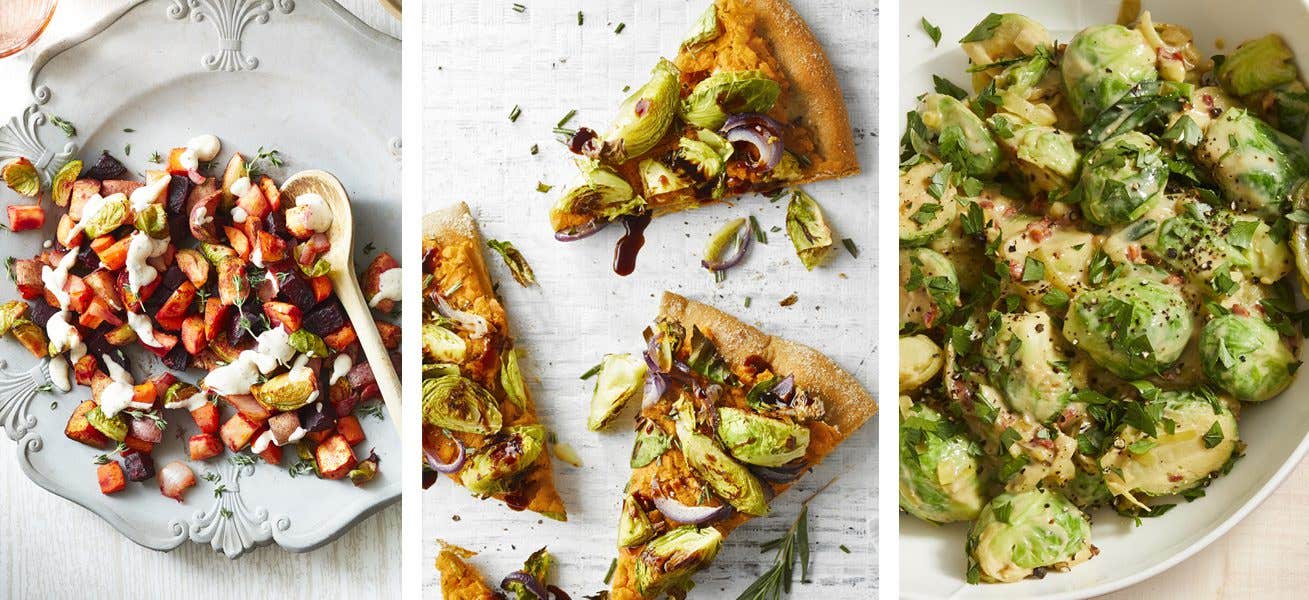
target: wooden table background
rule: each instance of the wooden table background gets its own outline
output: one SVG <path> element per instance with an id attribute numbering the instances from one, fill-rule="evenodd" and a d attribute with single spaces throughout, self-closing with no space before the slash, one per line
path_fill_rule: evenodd
<path id="1" fill-rule="evenodd" d="M 335 542 L 308 554 L 292 554 L 273 546 L 260 548 L 233 562 L 204 545 L 186 543 L 171 553 L 162 553 L 137 546 L 93 514 L 36 486 L 21 472 L 16 460 L 16 445 L 6 440 L 0 444 L 0 598 L 29 599 L 143 598 L 166 597 L 197 599 L 268 598 L 393 598 L 399 596 L 400 510 L 396 504 L 363 522 Z M 51 44 L 127 2 L 123 0 L 61 0 L 53 21 L 37 45 Z M 30 100 L 26 77 L 32 48 L 0 61 L 0 115 L 17 114 Z M 342 5 L 373 26 L 398 37 L 401 24 L 374 0 L 340 0 Z M 12 510 L 35 505 L 42 509 Z"/>

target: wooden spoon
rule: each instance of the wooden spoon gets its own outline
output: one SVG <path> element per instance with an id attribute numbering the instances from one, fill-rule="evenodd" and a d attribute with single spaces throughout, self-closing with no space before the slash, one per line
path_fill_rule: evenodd
<path id="1" fill-rule="evenodd" d="M 295 197 L 310 193 L 320 195 L 332 213 L 331 225 L 326 233 L 332 248 L 323 256 L 332 265 L 328 275 L 332 282 L 334 291 L 350 319 L 367 360 L 370 365 L 392 421 L 399 432 L 403 413 L 401 409 L 401 384 L 374 321 L 371 310 L 359 284 L 353 259 L 354 228 L 350 201 L 344 188 L 334 176 L 322 170 L 310 170 L 297 173 L 285 181 L 281 189 L 282 202 L 294 202 Z"/>

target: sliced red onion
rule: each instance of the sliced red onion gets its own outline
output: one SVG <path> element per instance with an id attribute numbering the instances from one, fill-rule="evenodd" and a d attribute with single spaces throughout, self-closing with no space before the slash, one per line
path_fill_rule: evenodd
<path id="1" fill-rule="evenodd" d="M 504 578 L 499 586 L 503 589 L 509 591 L 508 584 L 516 582 L 522 584 L 528 591 L 535 595 L 539 600 L 547 600 L 550 596 L 548 591 L 542 583 L 534 576 L 524 571 L 515 571 Z"/>
<path id="2" fill-rule="evenodd" d="M 585 224 L 556 232 L 554 235 L 556 240 L 566 242 L 577 241 L 593 235 L 607 226 L 611 223 L 611 221 L 600 219 L 595 219 Z"/>
<path id="3" fill-rule="evenodd" d="M 719 521 L 731 515 L 733 510 L 729 504 L 716 507 L 706 506 L 689 506 L 681 503 L 674 499 L 665 497 L 656 497 L 652 500 L 654 505 L 666 519 L 680 523 L 697 525 Z"/>
<path id="4" fill-rule="evenodd" d="M 436 454 L 435 449 L 428 447 L 425 443 L 423 450 L 428 465 L 434 470 L 440 473 L 447 474 L 454 473 L 460 470 L 466 461 L 467 454 L 465 445 L 457 438 L 451 438 L 457 446 L 457 454 L 454 460 L 447 463 L 441 461 Z"/>
<path id="5" fill-rule="evenodd" d="M 436 295 L 438 311 L 442 316 L 450 319 L 463 329 L 470 332 L 470 336 L 476 339 L 483 337 L 489 332 L 490 326 L 484 318 L 474 313 L 454 309 L 442 295 Z"/>
<path id="6" fill-rule="evenodd" d="M 154 420 L 147 417 L 130 417 L 130 429 L 134 438 L 151 443 L 161 443 L 163 431 Z"/>
<path id="7" fill-rule="evenodd" d="M 788 375 L 771 388 L 768 393 L 778 398 L 784 402 L 789 401 L 794 394 L 795 390 L 795 383 L 793 375 Z"/>
<path id="8" fill-rule="evenodd" d="M 802 460 L 794 463 L 777 467 L 767 467 L 755 465 L 750 465 L 749 470 L 761 479 L 774 483 L 789 483 L 799 477 L 808 467 Z"/>
<path id="9" fill-rule="evenodd" d="M 734 145 L 743 144 L 752 147 L 755 153 L 754 160 L 748 160 L 749 167 L 756 172 L 768 172 L 777 166 L 783 156 L 783 144 L 780 136 L 783 129 L 781 124 L 767 116 L 759 113 L 741 113 L 729 117 L 721 130 L 725 138 Z"/>
<path id="10" fill-rule="evenodd" d="M 666 377 L 653 368 L 648 370 L 645 380 L 643 392 L 642 406 L 643 410 L 656 404 L 662 397 L 667 389 L 668 383 Z"/>
<path id="11" fill-rule="evenodd" d="M 703 267 L 711 271 L 722 271 L 734 267 L 743 260 L 754 239 L 749 225 L 743 225 L 739 227 L 733 247 L 728 256 L 718 257 L 708 257 L 701 261 Z"/>
<path id="12" fill-rule="evenodd" d="M 187 175 L 194 185 L 203 185 L 206 180 L 205 176 L 199 173 L 196 169 L 191 169 L 187 171 Z"/>

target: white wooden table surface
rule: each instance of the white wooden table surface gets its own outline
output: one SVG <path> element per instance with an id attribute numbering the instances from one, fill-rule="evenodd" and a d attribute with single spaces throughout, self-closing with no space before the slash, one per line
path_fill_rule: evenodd
<path id="1" fill-rule="evenodd" d="M 623 86 L 643 84 L 659 56 L 673 53 L 707 0 L 522 1 L 527 10 L 515 13 L 510 2 L 424 4 L 424 204 L 429 210 L 463 199 L 472 207 L 486 237 L 511 240 L 532 264 L 541 285 L 527 289 L 517 286 L 498 257 L 489 258 L 520 347 L 528 354 L 523 364 L 545 423 L 581 455 L 581 469 L 554 462 L 558 486 L 569 508 L 570 521 L 561 524 L 481 501 L 444 479 L 423 495 L 424 595 L 434 597 L 438 578 L 432 565 L 438 537 L 482 553 L 472 561 L 495 581 L 517 568 L 530 552 L 546 544 L 558 555 L 558 584 L 575 598 L 597 591 L 614 555 L 618 501 L 629 474 L 631 407 L 606 433 L 591 433 L 584 428 L 591 384 L 577 378 L 606 353 L 640 351 L 642 330 L 653 320 L 660 291 L 667 289 L 719 306 L 761 329 L 821 348 L 870 387 L 875 378 L 874 228 L 876 127 L 876 12 L 871 1 L 793 0 L 824 45 L 837 70 L 851 114 L 863 176 L 806 187 L 823 206 L 839 238 L 852 238 L 862 251 L 857 260 L 839 246 L 830 265 L 807 273 L 783 232 L 769 232 L 767 245 L 755 245 L 745 263 L 719 284 L 698 264 L 708 235 L 729 219 L 755 214 L 765 230 L 784 224 L 785 204 L 756 197 L 655 220 L 646 233 L 647 242 L 633 275 L 621 278 L 609 270 L 619 226 L 569 245 L 553 241 L 547 218 L 550 205 L 577 171 L 550 131 L 568 111 L 578 110 L 569 127 L 584 125 L 603 130 L 624 97 Z M 795 520 L 799 501 L 832 478 L 840 478 L 809 505 L 813 584 L 798 585 L 794 598 L 876 598 L 876 420 L 848 439 L 828 461 L 774 503 L 774 514 L 754 521 L 732 535 L 712 566 L 700 574 L 692 598 L 735 597 L 772 562 L 773 554 L 760 555 L 758 543 L 776 537 Z M 778 302 L 794 292 L 800 301 L 786 309 Z M 537 192 L 538 181 L 556 187 L 548 194 Z M 507 117 L 516 104 L 522 113 L 515 123 Z"/>
<path id="2" fill-rule="evenodd" d="M 31 598 L 56 599 L 176 597 L 201 599 L 264 598 L 398 598 L 400 516 L 399 505 L 385 509 L 326 547 L 304 555 L 291 554 L 274 546 L 261 548 L 234 562 L 204 546 L 187 543 L 171 553 L 154 552 L 130 542 L 95 515 L 36 486 L 18 469 L 14 443 L 0 443 L 0 598 L 26 599 Z M 53 21 L 37 45 L 53 43 L 126 2 L 122 0 L 61 0 Z M 14 114 L 30 101 L 25 73 L 30 61 L 31 49 L 0 61 L 0 115 Z M 373 0 L 341 0 L 341 4 L 367 23 L 398 36 L 401 24 Z M 42 509 L 11 510 L 34 505 Z"/>

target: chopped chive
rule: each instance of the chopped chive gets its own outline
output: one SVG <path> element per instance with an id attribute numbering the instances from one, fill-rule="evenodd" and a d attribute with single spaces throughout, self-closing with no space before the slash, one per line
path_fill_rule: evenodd
<path id="1" fill-rule="evenodd" d="M 751 215 L 749 218 L 749 226 L 756 240 L 760 243 L 767 244 L 767 237 L 766 235 L 760 226 L 755 216 Z"/>
<path id="2" fill-rule="evenodd" d="M 518 105 L 514 105 L 514 106 L 509 115 L 510 122 L 516 122 L 520 116 L 522 111 Z"/>
<path id="3" fill-rule="evenodd" d="M 752 298 L 753 297 L 747 296 L 744 302 L 744 307 L 749 308 L 752 302 Z"/>
<path id="4" fill-rule="evenodd" d="M 574 109 L 568 112 L 556 125 L 556 129 L 561 129 L 576 115 L 577 111 Z"/>
<path id="5" fill-rule="evenodd" d="M 513 10 L 516 12 L 521 13 L 525 12 L 527 7 L 524 5 L 516 2 L 513 6 Z"/>
<path id="6" fill-rule="evenodd" d="M 131 145 L 129 142 L 124 148 L 124 154 L 128 156 L 130 156 L 131 152 Z"/>
<path id="7" fill-rule="evenodd" d="M 844 553 L 849 554 L 852 552 L 850 550 L 846 545 L 842 544 L 839 547 Z"/>
<path id="8" fill-rule="evenodd" d="M 122 131 L 125 133 L 135 133 L 136 130 L 132 128 L 124 128 Z"/>
<path id="9" fill-rule="evenodd" d="M 611 564 L 604 578 L 604 582 L 606 585 L 610 584 L 613 575 L 616 569 L 617 561 L 616 558 L 611 560 Z"/>
<path id="10" fill-rule="evenodd" d="M 577 14 L 577 22 L 578 26 L 582 26 L 584 22 L 584 16 L 582 11 L 578 11 Z"/>
<path id="11" fill-rule="evenodd" d="M 624 30 L 626 26 L 624 22 L 620 22 L 616 28 L 614 32 L 616 33 L 614 34 L 621 34 L 623 30 Z"/>
<path id="12" fill-rule="evenodd" d="M 533 144 L 530 149 L 530 154 L 535 155 L 539 153 L 539 147 L 537 144 Z"/>
<path id="13" fill-rule="evenodd" d="M 600 371 L 602 367 L 602 363 L 597 363 L 597 364 L 581 375 L 580 379 L 586 380 L 594 376 Z"/>
<path id="14" fill-rule="evenodd" d="M 854 241 L 850 238 L 846 238 L 841 241 L 847 250 L 853 258 L 858 258 L 859 254 L 859 250 Z"/>

